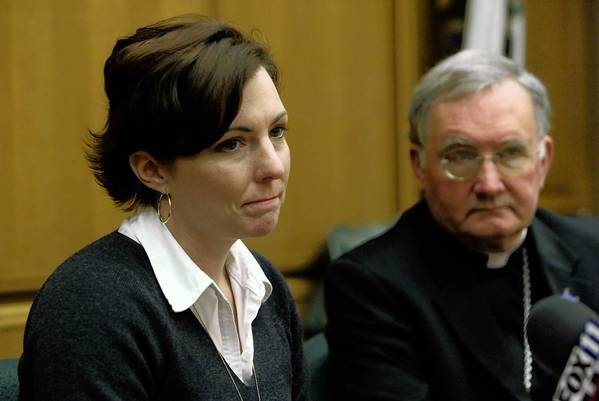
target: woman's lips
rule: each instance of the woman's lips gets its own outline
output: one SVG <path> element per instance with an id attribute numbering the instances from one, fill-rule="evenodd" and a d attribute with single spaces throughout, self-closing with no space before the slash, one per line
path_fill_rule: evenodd
<path id="1" fill-rule="evenodd" d="M 270 197 L 266 197 L 246 202 L 242 205 L 244 208 L 249 209 L 255 211 L 268 211 L 276 209 L 280 207 L 281 201 L 281 194 Z"/>

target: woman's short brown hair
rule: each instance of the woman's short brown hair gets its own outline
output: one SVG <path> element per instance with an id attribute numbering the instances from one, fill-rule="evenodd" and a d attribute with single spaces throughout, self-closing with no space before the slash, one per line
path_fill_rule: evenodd
<path id="1" fill-rule="evenodd" d="M 138 180 L 129 165 L 129 156 L 140 149 L 146 151 L 160 162 L 169 163 L 180 157 L 191 156 L 215 143 L 227 130 L 239 110 L 243 87 L 261 65 L 278 85 L 278 71 L 269 52 L 264 45 L 245 36 L 231 25 L 200 16 L 188 15 L 166 20 L 138 29 L 135 34 L 118 40 L 104 66 L 105 91 L 110 105 L 104 131 L 91 134 L 87 158 L 98 182 L 118 206 L 131 210 L 141 205 L 153 205 L 157 194 Z"/>

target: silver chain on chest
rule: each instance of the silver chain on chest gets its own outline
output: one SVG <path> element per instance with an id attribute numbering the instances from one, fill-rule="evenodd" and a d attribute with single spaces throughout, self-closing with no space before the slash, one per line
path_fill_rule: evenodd
<path id="1" fill-rule="evenodd" d="M 527 335 L 527 326 L 531 305 L 531 287 L 529 262 L 526 248 L 524 246 L 523 251 L 523 267 L 522 271 L 523 293 L 523 347 L 524 345 L 523 383 L 527 393 L 530 393 L 532 377 L 532 357 Z"/>

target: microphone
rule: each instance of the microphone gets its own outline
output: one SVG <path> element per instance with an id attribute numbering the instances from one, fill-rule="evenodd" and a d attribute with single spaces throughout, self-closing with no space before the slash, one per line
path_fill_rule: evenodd
<path id="1" fill-rule="evenodd" d="M 584 401 L 599 400 L 599 316 L 592 310 L 567 293 L 563 295 L 553 295 L 538 302 L 532 307 L 527 325 L 528 340 L 534 360 L 538 366 L 556 382 L 553 401 Z"/>

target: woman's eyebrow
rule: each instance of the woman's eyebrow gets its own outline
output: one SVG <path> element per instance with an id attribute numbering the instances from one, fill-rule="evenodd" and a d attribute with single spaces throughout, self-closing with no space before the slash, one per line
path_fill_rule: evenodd
<path id="1" fill-rule="evenodd" d="M 231 126 L 227 131 L 227 132 L 232 131 L 236 131 L 251 132 L 252 130 L 251 128 L 241 125 L 237 125 L 239 126 Z M 284 117 L 288 115 L 288 112 L 285 110 L 275 116 L 272 120 L 271 124 L 273 124 L 277 122 Z"/>

